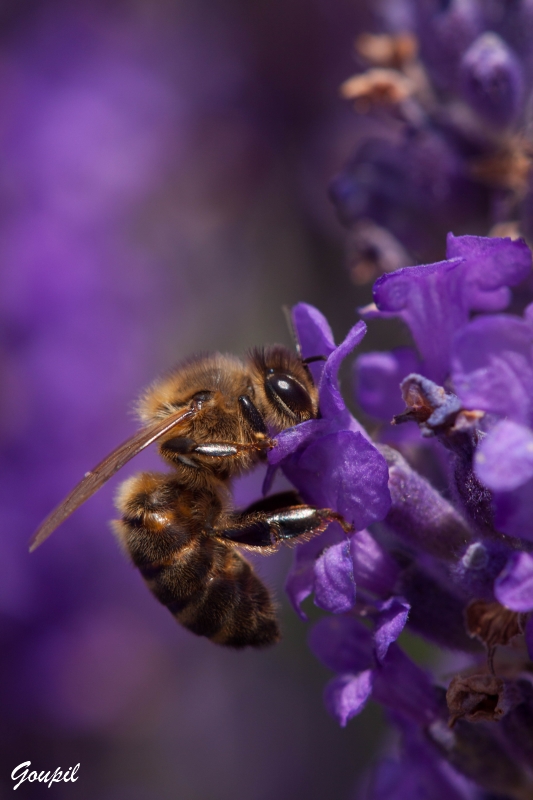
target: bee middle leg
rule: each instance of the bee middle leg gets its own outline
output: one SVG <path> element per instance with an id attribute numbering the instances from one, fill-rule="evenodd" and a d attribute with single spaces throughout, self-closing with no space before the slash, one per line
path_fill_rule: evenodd
<path id="1" fill-rule="evenodd" d="M 248 507 L 244 512 L 234 514 L 218 523 L 214 531 L 215 535 L 246 547 L 259 548 L 271 551 L 277 549 L 281 543 L 287 543 L 297 539 L 304 541 L 322 532 L 333 522 L 338 522 L 346 533 L 354 530 L 341 515 L 331 509 L 319 509 L 303 504 L 297 492 L 284 492 L 261 500 Z"/>

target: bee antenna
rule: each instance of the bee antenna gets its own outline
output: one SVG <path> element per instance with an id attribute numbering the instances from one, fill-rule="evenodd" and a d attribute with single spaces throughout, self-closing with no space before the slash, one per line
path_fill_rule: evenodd
<path id="1" fill-rule="evenodd" d="M 327 356 L 323 355 L 316 355 L 318 356 L 313 356 L 302 359 L 302 364 L 307 365 L 314 362 L 323 361 L 327 361 Z"/>

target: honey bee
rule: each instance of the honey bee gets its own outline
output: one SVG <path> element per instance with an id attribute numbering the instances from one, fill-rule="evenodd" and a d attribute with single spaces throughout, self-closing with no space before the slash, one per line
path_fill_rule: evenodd
<path id="1" fill-rule="evenodd" d="M 193 357 L 147 390 L 139 403 L 139 414 L 145 426 L 92 470 L 40 526 L 31 542 L 32 551 L 131 458 L 156 440 L 163 459 L 173 467 L 169 473 L 146 472 L 130 477 L 119 488 L 115 504 L 122 518 L 112 523 L 117 538 L 155 596 L 189 631 L 231 648 L 260 647 L 274 643 L 281 637 L 271 595 L 238 548 L 269 554 L 275 552 L 282 544 L 306 541 L 336 520 L 347 531 L 352 530 L 341 515 L 330 509 L 318 509 L 304 504 L 294 490 L 264 498 L 242 511 L 233 510 L 230 489 L 231 479 L 257 465 L 275 444 L 272 434 L 318 416 L 318 393 L 305 361 L 281 345 L 252 351 L 244 361 L 229 355 L 215 354 Z"/>

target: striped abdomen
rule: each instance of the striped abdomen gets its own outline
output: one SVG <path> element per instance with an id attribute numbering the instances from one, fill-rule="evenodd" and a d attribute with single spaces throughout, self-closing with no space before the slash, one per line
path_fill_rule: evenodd
<path id="1" fill-rule="evenodd" d="M 146 502 L 145 484 L 148 476 L 140 476 L 124 487 L 119 498 L 119 507 L 123 515 L 122 520 L 115 523 L 116 533 L 152 592 L 160 602 L 166 606 L 180 623 L 197 635 L 205 636 L 217 643 L 238 648 L 249 645 L 258 647 L 276 642 L 280 637 L 279 629 L 270 595 L 249 564 L 233 547 L 203 532 L 192 532 L 175 498 L 173 503 L 166 490 L 160 502 L 154 503 L 154 492 L 150 493 L 150 504 Z"/>

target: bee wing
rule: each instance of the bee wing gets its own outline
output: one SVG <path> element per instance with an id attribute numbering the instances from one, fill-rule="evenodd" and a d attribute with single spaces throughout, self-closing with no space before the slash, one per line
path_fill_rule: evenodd
<path id="1" fill-rule="evenodd" d="M 55 529 L 89 498 L 126 463 L 141 451 L 195 413 L 195 409 L 188 408 L 143 428 L 117 448 L 111 453 L 92 470 L 86 473 L 84 477 L 59 506 L 55 508 L 41 524 L 30 541 L 30 553 L 34 550 L 53 533 Z"/>

